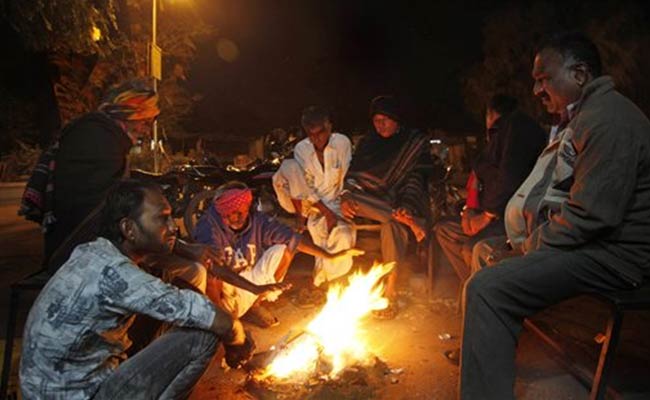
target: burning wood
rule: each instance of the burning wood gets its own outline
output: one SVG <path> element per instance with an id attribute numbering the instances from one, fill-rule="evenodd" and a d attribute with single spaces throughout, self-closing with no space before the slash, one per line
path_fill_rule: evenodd
<path id="1" fill-rule="evenodd" d="M 248 390 L 258 391 L 262 388 L 293 392 L 301 388 L 323 386 L 330 389 L 358 384 L 367 388 L 369 381 L 382 380 L 390 371 L 385 364 L 371 354 L 366 347 L 365 333 L 362 326 L 363 319 L 373 310 L 379 310 L 387 307 L 388 301 L 383 296 L 384 287 L 380 279 L 392 270 L 394 263 L 374 265 L 366 274 L 358 272 L 352 275 L 347 286 L 335 285 L 330 288 L 327 295 L 327 301 L 320 313 L 308 324 L 304 331 L 287 334 L 271 351 L 258 355 L 252 363 L 259 369 L 251 373 L 251 378 L 247 386 Z"/>

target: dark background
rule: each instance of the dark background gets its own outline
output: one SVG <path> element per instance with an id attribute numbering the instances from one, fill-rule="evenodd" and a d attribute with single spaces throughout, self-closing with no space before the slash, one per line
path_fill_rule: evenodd
<path id="1" fill-rule="evenodd" d="M 646 111 L 650 101 L 650 82 L 647 77 L 650 66 L 650 22 L 647 1 L 604 1 L 584 2 L 572 0 L 528 3 L 509 1 L 386 1 L 354 0 L 345 1 L 285 0 L 172 0 L 193 8 L 197 16 L 216 28 L 216 33 L 197 42 L 197 52 L 188 69 L 186 88 L 203 96 L 184 123 L 188 132 L 215 138 L 257 138 L 275 128 L 297 126 L 300 112 L 306 105 L 319 104 L 332 108 L 336 128 L 345 133 L 363 132 L 368 126 L 368 103 L 375 95 L 393 93 L 403 100 L 409 124 L 421 128 L 443 129 L 454 135 L 478 134 L 483 131 L 481 111 L 486 97 L 496 88 L 514 94 L 523 102 L 526 110 L 539 117 L 541 112 L 531 93 L 530 65 L 540 34 L 561 29 L 583 29 L 596 38 L 605 53 L 606 65 L 618 67 L 614 75 L 622 90 Z M 48 113 L 48 70 L 40 55 L 25 50 L 20 37 L 3 19 L 0 23 L 2 61 L 0 65 L 0 96 L 13 98 L 2 103 L 1 115 L 23 109 L 24 122 L 44 131 L 55 125 L 55 113 Z M 217 46 L 225 41 L 236 47 L 237 57 L 229 60 L 219 56 Z M 174 17 L 170 5 L 159 13 L 159 21 Z M 466 76 L 473 76 L 473 90 L 467 91 Z M 12 118 L 12 125 L 24 123 L 21 119 Z M 151 3 L 143 0 L 143 9 Z M 6 130 L 0 125 L 0 136 Z"/>
<path id="2" fill-rule="evenodd" d="M 191 85 L 205 94 L 204 100 L 196 110 L 196 129 L 211 131 L 216 125 L 231 130 L 253 131 L 277 126 L 284 127 L 296 124 L 302 107 L 313 103 L 332 107 L 339 126 L 346 130 L 365 128 L 369 100 L 378 94 L 393 93 L 402 98 L 413 124 L 455 128 L 476 127 L 464 110 L 458 79 L 462 70 L 481 59 L 481 36 L 482 20 L 494 7 L 493 2 L 460 1 L 450 2 L 308 1 L 286 1 L 211 1 L 209 20 L 219 27 L 221 34 L 236 43 L 240 50 L 239 60 L 230 63 L 216 57 L 213 43 L 204 43 L 191 73 Z"/>

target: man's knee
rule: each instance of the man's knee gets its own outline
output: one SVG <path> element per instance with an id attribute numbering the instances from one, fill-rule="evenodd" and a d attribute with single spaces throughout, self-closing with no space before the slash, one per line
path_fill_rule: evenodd
<path id="1" fill-rule="evenodd" d="M 184 331 L 188 337 L 188 341 L 191 343 L 189 347 L 193 356 L 197 357 L 205 355 L 211 358 L 216 353 L 219 341 L 219 337 L 215 333 L 199 329 L 188 329 Z"/>
<path id="2" fill-rule="evenodd" d="M 475 298 L 480 297 L 487 300 L 492 298 L 499 290 L 499 280 L 493 269 L 488 268 L 486 269 L 482 269 L 473 274 L 470 278 L 465 287 L 465 295 L 468 302 Z"/>
<path id="3" fill-rule="evenodd" d="M 402 224 L 396 221 L 392 220 L 386 222 L 381 225 L 381 232 L 383 236 L 394 238 L 408 238 L 408 229 Z"/>
<path id="4" fill-rule="evenodd" d="M 191 262 L 184 273 L 179 276 L 180 278 L 185 280 L 197 289 L 202 293 L 206 293 L 207 279 L 207 270 L 201 263 L 195 262 Z"/>
<path id="5" fill-rule="evenodd" d="M 445 241 L 445 239 L 449 238 L 450 234 L 449 234 L 452 229 L 452 225 L 455 223 L 451 221 L 443 221 L 438 223 L 433 227 L 434 234 L 436 238 L 439 242 L 441 241 Z"/>

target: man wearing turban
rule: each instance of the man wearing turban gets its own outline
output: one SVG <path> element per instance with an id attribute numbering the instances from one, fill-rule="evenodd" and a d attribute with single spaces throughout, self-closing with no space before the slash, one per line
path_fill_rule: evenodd
<path id="1" fill-rule="evenodd" d="M 99 214 L 99 206 L 111 187 L 128 173 L 126 156 L 137 140 L 149 134 L 153 120 L 159 113 L 157 93 L 143 80 L 136 79 L 121 84 L 109 90 L 96 111 L 88 113 L 70 122 L 63 130 L 49 151 L 53 150 L 51 160 L 44 168 L 48 183 L 46 193 L 40 198 L 40 204 L 45 216 L 41 222 L 44 230 L 45 259 L 51 272 L 56 271 L 62 263 L 66 261 L 72 250 L 80 240 L 66 240 L 83 221 L 89 233 L 88 237 L 81 240 L 90 239 L 97 230 L 97 224 L 92 216 Z M 28 184 L 26 195 L 31 191 Z M 32 197 L 38 205 L 39 199 Z"/>
<path id="2" fill-rule="evenodd" d="M 224 267 L 231 269 L 247 280 L 257 285 L 268 285 L 281 282 L 286 274 L 293 256 L 299 251 L 317 257 L 336 259 L 364 254 L 358 249 L 349 249 L 331 253 L 317 246 L 310 240 L 283 224 L 258 211 L 253 206 L 253 192 L 242 182 L 229 182 L 218 189 L 212 205 L 199 221 L 193 235 L 197 243 L 208 244 L 223 252 L 220 264 Z M 237 318 L 247 315 L 244 319 L 264 327 L 272 326 L 278 323 L 277 319 L 260 305 L 260 296 L 224 282 L 217 302 Z M 277 297 L 272 294 L 265 299 L 272 301 Z"/>

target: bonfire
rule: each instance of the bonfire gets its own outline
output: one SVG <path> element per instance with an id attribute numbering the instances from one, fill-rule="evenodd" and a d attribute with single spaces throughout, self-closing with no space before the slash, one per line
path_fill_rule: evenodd
<path id="1" fill-rule="evenodd" d="M 380 310 L 388 307 L 388 300 L 383 297 L 384 286 L 381 280 L 393 268 L 394 264 L 375 264 L 367 273 L 357 272 L 351 275 L 346 286 L 339 284 L 331 286 L 327 294 L 327 302 L 315 318 L 309 322 L 304 330 L 293 335 L 277 347 L 270 362 L 253 376 L 257 381 L 268 380 L 287 382 L 303 382 L 315 376 L 325 379 L 334 379 L 348 367 L 375 363 L 376 359 L 366 347 L 365 334 L 363 327 L 364 318 L 374 310 Z"/>

